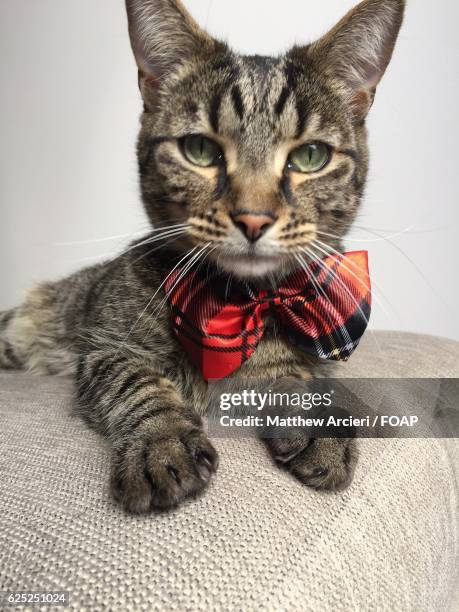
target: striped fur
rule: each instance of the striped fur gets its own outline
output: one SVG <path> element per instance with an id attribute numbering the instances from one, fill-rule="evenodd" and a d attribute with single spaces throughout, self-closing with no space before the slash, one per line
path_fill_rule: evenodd
<path id="1" fill-rule="evenodd" d="M 23 363 L 21 359 L 17 355 L 7 334 L 7 330 L 11 321 L 14 316 L 14 311 L 12 310 L 6 312 L 0 313 L 0 368 L 5 369 L 18 369 L 22 367 Z"/>
<path id="2" fill-rule="evenodd" d="M 113 452 L 112 492 L 131 513 L 172 507 L 188 496 L 198 494 L 205 488 L 217 466 L 217 455 L 202 429 L 206 385 L 171 333 L 169 308 L 162 287 L 169 271 L 179 263 L 216 268 L 228 276 L 247 278 L 261 286 L 276 284 L 297 265 L 294 254 L 320 235 L 331 249 L 341 249 L 341 241 L 354 219 L 362 198 L 368 166 L 367 138 L 364 120 L 379 81 L 391 57 L 404 9 L 403 0 L 366 0 L 325 37 L 311 46 L 297 47 L 280 58 L 242 57 L 202 31 L 178 0 L 127 0 L 130 36 L 139 68 L 139 82 L 144 102 L 138 146 L 139 168 L 142 200 L 155 232 L 114 260 L 81 271 L 61 281 L 42 284 L 30 291 L 24 303 L 14 310 L 0 314 L 0 368 L 25 368 L 37 374 L 73 375 L 76 380 L 76 408 L 83 418 L 110 441 Z M 351 441 L 301 439 L 299 448 L 270 448 L 276 458 L 303 482 L 317 488 L 340 488 L 350 481 L 356 453 Z M 238 377 L 308 378 L 316 365 L 284 340 L 271 323 L 256 353 L 238 372 Z M 331 151 L 329 164 L 313 176 L 292 171 L 287 162 L 290 151 L 303 142 L 325 141 Z M 183 136 L 202 133 L 216 141 L 224 153 L 224 163 L 207 168 L 193 166 L 183 155 Z M 275 222 L 265 236 L 251 247 L 232 219 L 236 213 L 268 216 Z M 173 226 L 160 240 L 157 228 Z"/>

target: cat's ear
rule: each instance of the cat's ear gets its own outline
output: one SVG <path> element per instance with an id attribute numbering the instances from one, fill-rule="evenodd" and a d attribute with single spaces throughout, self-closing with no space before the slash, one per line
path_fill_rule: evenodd
<path id="1" fill-rule="evenodd" d="M 139 85 L 145 101 L 154 103 L 155 91 L 163 78 L 176 70 L 184 62 L 195 56 L 205 56 L 216 52 L 219 43 L 210 36 L 198 25 L 185 8 L 180 0 L 126 0 L 130 38 L 132 47 L 139 70 Z"/>
<path id="2" fill-rule="evenodd" d="M 351 90 L 356 113 L 359 118 L 364 118 L 372 104 L 376 88 L 384 74 L 392 56 L 404 14 L 405 0 L 365 0 L 345 16 L 331 31 L 308 48 L 308 55 L 321 71 L 342 79 Z"/>

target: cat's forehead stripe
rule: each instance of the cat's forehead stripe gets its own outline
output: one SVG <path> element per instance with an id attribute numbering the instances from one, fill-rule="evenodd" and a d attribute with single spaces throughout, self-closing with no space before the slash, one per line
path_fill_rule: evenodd
<path id="1" fill-rule="evenodd" d="M 275 127 L 275 123 L 280 121 L 284 113 L 291 114 L 294 110 L 296 123 L 295 134 L 298 138 L 304 131 L 308 116 L 308 111 L 303 97 L 298 98 L 295 91 L 297 84 L 297 69 L 290 60 L 275 60 L 271 58 L 255 57 L 234 57 L 225 61 L 219 60 L 212 66 L 217 78 L 215 85 L 214 92 L 211 96 L 207 111 L 209 123 L 213 131 L 218 134 L 221 128 L 221 115 L 229 109 L 222 101 L 228 98 L 235 119 L 238 119 L 242 127 L 246 127 L 256 119 L 265 121 L 271 130 Z M 291 99 L 294 103 L 293 110 L 291 104 L 287 104 Z"/>
<path id="2" fill-rule="evenodd" d="M 219 116 L 222 100 L 222 94 L 219 92 L 212 97 L 209 112 L 209 121 L 212 128 L 217 135 L 219 131 Z"/>
<path id="3" fill-rule="evenodd" d="M 239 86 L 237 84 L 232 87 L 231 92 L 231 97 L 236 114 L 238 115 L 241 121 L 244 119 L 244 115 L 245 111 L 244 104 Z"/>

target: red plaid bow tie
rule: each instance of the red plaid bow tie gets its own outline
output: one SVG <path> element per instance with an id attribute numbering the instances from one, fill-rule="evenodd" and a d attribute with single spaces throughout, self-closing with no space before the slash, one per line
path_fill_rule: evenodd
<path id="1" fill-rule="evenodd" d="M 299 349 L 321 359 L 346 360 L 357 346 L 367 326 L 371 308 L 371 294 L 367 252 L 362 251 L 327 257 L 322 264 L 310 264 L 310 273 L 303 270 L 296 271 L 273 293 L 266 291 L 255 292 L 249 285 L 232 285 L 228 296 L 228 280 L 218 275 L 207 277 L 193 272 L 180 279 L 181 269 L 174 271 L 165 286 L 172 308 L 172 319 L 174 332 L 194 363 L 201 369 L 205 380 L 224 378 L 242 366 L 255 351 L 264 333 L 264 317 L 269 310 L 273 314 L 286 338 Z"/>

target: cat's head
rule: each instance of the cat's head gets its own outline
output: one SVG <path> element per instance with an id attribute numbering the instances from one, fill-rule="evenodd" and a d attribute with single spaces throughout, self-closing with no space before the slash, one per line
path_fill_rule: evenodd
<path id="1" fill-rule="evenodd" d="M 282 274 L 298 266 L 298 257 L 323 257 L 328 247 L 337 247 L 353 221 L 361 201 L 368 168 L 368 157 L 365 119 L 373 101 L 375 90 L 389 63 L 403 18 L 404 0 L 366 0 L 349 13 L 327 35 L 309 46 L 296 47 L 280 58 L 240 56 L 201 30 L 179 0 L 127 0 L 131 41 L 139 69 L 139 83 L 144 102 L 138 149 L 142 197 L 153 226 L 176 226 L 166 241 L 171 249 L 202 254 L 228 272 L 247 279 Z"/>

